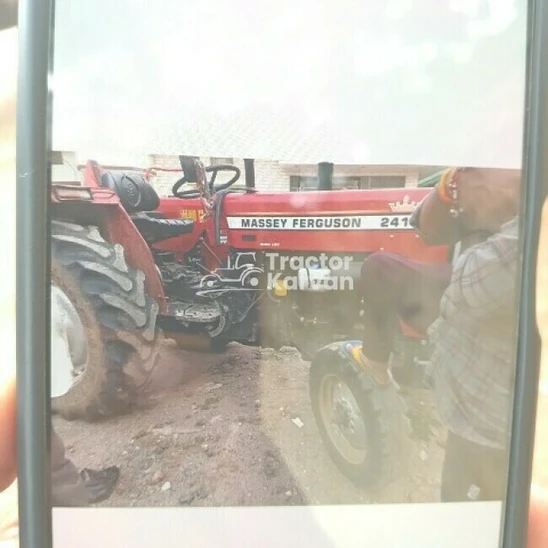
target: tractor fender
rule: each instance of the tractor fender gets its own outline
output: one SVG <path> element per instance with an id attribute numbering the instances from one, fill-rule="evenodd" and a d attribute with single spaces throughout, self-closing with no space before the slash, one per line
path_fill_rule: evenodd
<path id="1" fill-rule="evenodd" d="M 98 227 L 105 240 L 112 244 L 119 244 L 123 247 L 127 263 L 131 268 L 142 271 L 145 275 L 145 290 L 147 295 L 158 302 L 162 316 L 167 313 L 167 303 L 160 275 L 150 248 L 136 227 L 129 215 L 123 208 L 117 195 L 112 191 L 108 189 L 92 187 L 83 187 L 84 191 L 88 189 L 90 198 L 86 200 L 76 199 L 53 200 L 53 218 L 67 222 L 82 224 L 84 218 L 87 224 L 92 224 Z M 82 190 L 82 187 L 75 187 L 76 190 Z"/>
<path id="2" fill-rule="evenodd" d="M 124 247 L 128 264 L 133 268 L 142 271 L 145 275 L 145 290 L 148 296 L 154 299 L 159 303 L 161 316 L 167 313 L 167 302 L 160 274 L 150 248 L 125 210 L 119 205 L 115 207 L 109 207 L 107 213 L 103 227 L 107 240 L 114 244 L 118 243 Z"/>

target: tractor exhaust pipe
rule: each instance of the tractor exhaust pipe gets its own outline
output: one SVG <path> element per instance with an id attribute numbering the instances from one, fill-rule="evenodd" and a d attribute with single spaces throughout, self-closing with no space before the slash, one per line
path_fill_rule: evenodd
<path id="1" fill-rule="evenodd" d="M 255 172 L 254 159 L 244 159 L 245 177 L 245 184 L 246 188 L 255 188 Z"/>
<path id="2" fill-rule="evenodd" d="M 334 164 L 329 162 L 320 162 L 318 165 L 318 190 L 323 191 L 331 191 L 333 187 L 333 176 Z"/>

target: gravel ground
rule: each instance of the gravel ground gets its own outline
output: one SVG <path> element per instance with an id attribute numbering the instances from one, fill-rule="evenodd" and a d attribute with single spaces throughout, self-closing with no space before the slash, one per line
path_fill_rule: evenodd
<path id="1" fill-rule="evenodd" d="M 278 352 L 232 344 L 224 354 L 200 354 L 183 351 L 165 342 L 161 362 L 156 372 L 147 402 L 131 414 L 93 424 L 54 418 L 55 427 L 67 446 L 68 454 L 79 468 L 118 465 L 122 472 L 114 495 L 98 506 L 212 506 L 357 504 L 377 502 L 437 502 L 445 432 L 437 420 L 431 393 L 425 390 L 408 389 L 402 393 L 412 412 L 413 436 L 404 450 L 409 456 L 409 464 L 395 489 L 381 485 L 375 492 L 359 491 L 341 474 L 326 454 L 310 408 L 308 389 L 308 365 L 293 348 L 285 348 Z"/>

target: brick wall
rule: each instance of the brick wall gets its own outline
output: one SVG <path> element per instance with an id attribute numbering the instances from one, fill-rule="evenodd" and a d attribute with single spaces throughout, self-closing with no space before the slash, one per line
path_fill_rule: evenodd
<path id="1" fill-rule="evenodd" d="M 317 166 L 300 166 L 283 164 L 275 161 L 255 160 L 255 184 L 257 189 L 264 192 L 286 192 L 290 190 L 290 175 L 310 177 L 317 177 Z M 418 167 L 401 167 L 381 169 L 375 166 L 342 166 L 335 169 L 334 176 L 405 176 L 405 187 L 411 188 L 416 186 L 420 178 L 420 171 Z M 159 172 L 150 180 L 161 196 L 170 196 L 172 186 L 182 174 L 178 173 L 165 173 Z M 149 166 L 180 169 L 178 156 L 158 155 L 150 155 Z M 242 173 L 240 181 L 244 184 L 244 160 L 235 158 L 232 163 L 241 169 Z M 204 156 L 201 160 L 205 166 L 211 165 L 211 159 Z M 218 183 L 225 180 L 224 176 L 219 175 Z"/>
<path id="2" fill-rule="evenodd" d="M 52 182 L 61 183 L 74 183 L 82 181 L 82 173 L 79 171 L 76 153 L 67 151 L 63 152 L 54 151 L 50 154 Z"/>
<path id="3" fill-rule="evenodd" d="M 255 184 L 257 189 L 263 192 L 286 192 L 290 190 L 290 176 L 317 177 L 317 165 L 287 164 L 275 161 L 255 160 Z M 422 178 L 440 169 L 438 167 L 402 166 L 383 166 L 354 165 L 350 166 L 335 166 L 334 177 L 364 177 L 405 176 L 405 188 L 415 187 Z M 53 169 L 53 177 L 56 182 L 81 179 L 82 173 L 78 173 L 78 161 L 75 152 L 54 152 L 56 159 Z M 170 196 L 173 184 L 183 175 L 179 172 L 159 172 L 151 178 L 151 182 L 160 196 Z M 149 167 L 158 167 L 170 169 L 180 169 L 179 156 L 171 155 L 151 154 L 145 160 L 147 165 L 141 166 L 143 170 Z M 244 160 L 235 158 L 232 163 L 241 169 L 242 173 L 240 183 L 244 185 L 245 177 Z M 201 161 L 207 166 L 211 165 L 211 158 L 202 156 Z M 218 182 L 224 182 L 231 175 L 219 175 Z"/>
<path id="4" fill-rule="evenodd" d="M 290 182 L 289 175 L 278 162 L 270 161 L 259 161 L 255 160 L 255 184 L 257 189 L 266 192 L 288 192 L 290 187 L 289 180 Z"/>
<path id="5" fill-rule="evenodd" d="M 157 172 L 150 180 L 151 184 L 153 185 L 160 196 L 162 197 L 171 195 L 171 189 L 174 183 L 182 176 L 181 172 L 176 173 L 162 172 Z M 181 167 L 177 156 L 157 155 L 149 155 L 149 167 L 158 167 L 170 169 L 177 169 Z"/>
<path id="6" fill-rule="evenodd" d="M 420 176 L 418 171 L 415 173 L 410 173 L 406 175 L 406 185 L 405 183 L 406 188 L 413 188 L 417 186 L 420 179 Z"/>
<path id="7" fill-rule="evenodd" d="M 289 176 L 285 173 L 283 168 L 279 163 L 272 161 L 267 161 L 255 160 L 255 183 L 258 190 L 265 192 L 281 192 L 289 190 Z M 175 173 L 163 172 L 159 172 L 150 180 L 160 196 L 167 196 L 171 194 L 171 189 L 174 183 L 182 176 L 181 172 Z M 172 169 L 179 169 L 180 165 L 178 157 L 169 155 L 150 155 L 149 160 L 150 166 Z M 242 171 L 239 183 L 244 184 L 245 180 L 244 160 L 235 158 L 232 163 Z M 229 179 L 232 175 L 227 172 L 227 174 L 218 174 L 217 183 L 223 182 Z M 211 163 L 211 158 L 202 156 L 201 160 L 207 168 Z"/>
<path id="8" fill-rule="evenodd" d="M 419 166 L 386 166 L 364 165 L 353 165 L 339 166 L 335 165 L 333 175 L 334 179 L 348 177 L 349 179 L 378 178 L 405 178 L 405 188 L 411 188 L 416 187 L 418 183 L 423 177 L 422 173 L 423 169 Z M 307 165 L 289 164 L 284 167 L 284 172 L 291 176 L 307 178 L 316 178 L 318 174 L 318 167 L 315 165 Z M 429 167 L 425 170 L 429 173 Z"/>

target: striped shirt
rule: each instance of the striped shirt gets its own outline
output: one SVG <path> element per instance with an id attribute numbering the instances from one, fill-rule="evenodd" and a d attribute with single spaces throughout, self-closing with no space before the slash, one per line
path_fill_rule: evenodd
<path id="1" fill-rule="evenodd" d="M 515 361 L 517 315 L 516 300 L 519 245 L 519 222 L 517 217 L 504 225 L 499 233 L 465 250 L 455 263 L 450 283 L 441 300 L 439 317 L 430 327 L 429 334 L 433 349 L 432 361 L 439 412 L 450 431 L 461 437 L 484 446 L 501 449 L 507 446 L 512 399 Z"/>

